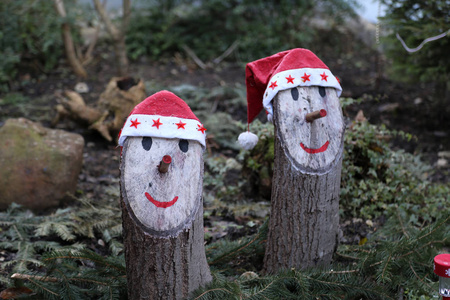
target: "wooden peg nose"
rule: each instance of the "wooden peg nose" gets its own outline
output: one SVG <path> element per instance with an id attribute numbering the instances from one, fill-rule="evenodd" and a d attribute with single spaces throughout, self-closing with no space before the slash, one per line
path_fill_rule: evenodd
<path id="1" fill-rule="evenodd" d="M 158 168 L 159 172 L 164 173 L 166 173 L 167 172 L 172 159 L 170 155 L 165 155 L 162 159 Z"/>
<path id="2" fill-rule="evenodd" d="M 327 114 L 326 110 L 324 109 L 320 109 L 322 110 L 319 110 L 306 114 L 306 116 L 305 118 L 307 122 L 312 122 L 317 119 L 325 117 Z"/>

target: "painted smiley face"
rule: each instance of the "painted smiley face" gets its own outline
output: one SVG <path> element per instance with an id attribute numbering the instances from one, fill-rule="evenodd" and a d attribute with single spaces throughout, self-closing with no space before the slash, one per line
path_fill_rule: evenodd
<path id="1" fill-rule="evenodd" d="M 334 164 L 338 162 L 342 155 L 343 145 L 344 123 L 338 96 L 335 89 L 331 88 L 317 87 L 314 86 L 310 87 L 298 87 L 279 92 L 275 101 L 275 116 L 278 126 L 277 130 L 287 155 L 295 167 L 304 173 L 315 174 L 323 174 L 328 172 Z M 310 118 L 313 112 L 317 114 L 316 119 Z"/>
<path id="2" fill-rule="evenodd" d="M 146 232 L 156 236 L 175 236 L 182 230 L 189 228 L 201 203 L 201 195 L 203 167 L 203 150 L 200 144 L 195 141 L 179 139 L 169 139 L 145 137 L 128 137 L 124 145 L 124 153 L 122 160 L 123 181 L 122 186 L 126 196 L 124 200 L 132 217 Z M 161 172 L 159 166 L 164 156 L 170 158 L 167 172 Z"/>

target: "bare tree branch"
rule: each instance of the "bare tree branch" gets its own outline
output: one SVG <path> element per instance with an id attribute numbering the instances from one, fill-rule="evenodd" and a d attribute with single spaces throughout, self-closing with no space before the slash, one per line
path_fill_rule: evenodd
<path id="1" fill-rule="evenodd" d="M 64 44 L 65 48 L 66 56 L 74 72 L 79 76 L 85 78 L 87 77 L 87 74 L 76 54 L 76 53 L 71 33 L 69 24 L 65 21 L 63 22 L 62 28 Z M 67 16 L 64 5 L 63 0 L 54 0 L 55 7 L 58 13 L 62 18 L 66 18 Z"/>
<path id="2" fill-rule="evenodd" d="M 213 61 L 214 64 L 219 64 L 219 63 L 233 52 L 239 44 L 239 42 L 237 39 L 224 53 L 215 59 Z"/>
<path id="3" fill-rule="evenodd" d="M 397 38 L 401 43 L 405 50 L 411 53 L 419 51 L 426 43 L 442 38 L 450 34 L 450 30 L 447 30 L 447 31 L 440 34 L 439 35 L 427 38 L 424 40 L 422 42 L 418 47 L 414 48 L 409 48 L 398 33 L 396 33 L 396 36 Z"/>
<path id="4" fill-rule="evenodd" d="M 126 26 L 124 26 L 128 24 L 130 13 L 130 0 L 123 0 L 124 15 L 122 21 L 122 30 L 117 29 L 112 22 L 107 13 L 105 9 L 105 6 L 101 4 L 99 0 L 93 0 L 94 5 L 97 12 L 105 25 L 106 28 L 109 33 L 114 41 L 115 55 L 116 53 L 117 58 L 119 73 L 120 76 L 126 76 L 128 73 L 128 60 L 126 52 L 125 36 Z"/>
<path id="5" fill-rule="evenodd" d="M 127 32 L 130 17 L 131 13 L 131 1 L 129 0 L 123 0 L 123 14 L 122 27 L 122 31 L 125 36 L 126 30 Z"/>
<path id="6" fill-rule="evenodd" d="M 201 69 L 206 69 L 207 65 L 195 54 L 193 50 L 188 47 L 188 46 L 184 44 L 183 43 L 182 48 L 194 61 Z"/>
<path id="7" fill-rule="evenodd" d="M 104 24 L 108 32 L 112 37 L 115 41 L 116 40 L 118 39 L 120 34 L 119 30 L 115 27 L 108 15 L 104 7 L 100 2 L 99 0 L 93 0 L 94 5 L 96 10 Z"/>

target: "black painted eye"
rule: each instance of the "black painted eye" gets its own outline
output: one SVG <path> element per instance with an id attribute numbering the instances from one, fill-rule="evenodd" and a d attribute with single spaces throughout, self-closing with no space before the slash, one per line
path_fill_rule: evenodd
<path id="1" fill-rule="evenodd" d="M 294 101 L 297 101 L 299 97 L 299 93 L 297 89 L 298 88 L 292 88 L 291 91 L 291 95 Z"/>
<path id="2" fill-rule="evenodd" d="M 189 146 L 189 142 L 187 140 L 183 139 L 182 138 L 179 142 L 179 147 L 182 152 L 186 153 L 188 150 Z"/>
<path id="3" fill-rule="evenodd" d="M 150 137 L 143 137 L 142 142 L 142 148 L 143 146 L 144 150 L 149 151 L 151 149 L 152 143 L 152 138 Z"/>
<path id="4" fill-rule="evenodd" d="M 319 94 L 323 97 L 327 96 L 326 95 L 326 91 L 325 88 L 320 86 L 319 89 Z"/>

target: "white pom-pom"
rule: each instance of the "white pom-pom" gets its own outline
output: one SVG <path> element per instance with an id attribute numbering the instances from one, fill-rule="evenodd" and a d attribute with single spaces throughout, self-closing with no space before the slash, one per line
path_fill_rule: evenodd
<path id="1" fill-rule="evenodd" d="M 267 113 L 267 118 L 270 123 L 273 123 L 273 115 L 269 113 L 268 115 Z"/>
<path id="2" fill-rule="evenodd" d="M 241 133 L 238 138 L 238 142 L 242 148 L 246 150 L 250 150 L 254 148 L 256 145 L 258 141 L 258 137 L 254 134 L 248 131 Z"/>

